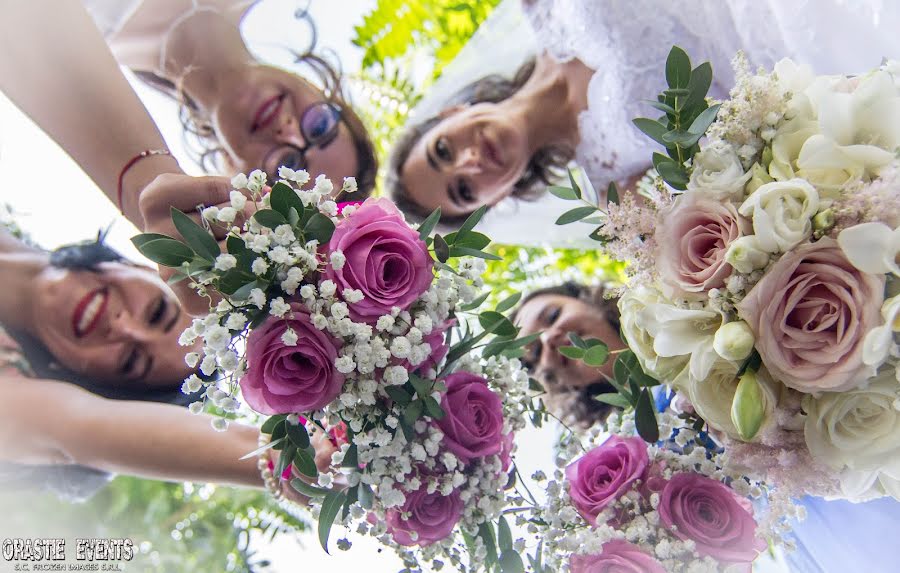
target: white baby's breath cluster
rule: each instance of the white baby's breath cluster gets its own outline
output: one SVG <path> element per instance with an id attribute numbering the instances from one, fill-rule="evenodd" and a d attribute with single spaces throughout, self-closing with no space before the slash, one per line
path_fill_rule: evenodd
<path id="1" fill-rule="evenodd" d="M 544 491 L 546 501 L 533 507 L 527 515 L 520 516 L 518 521 L 531 535 L 530 545 L 535 548 L 540 542 L 546 570 L 569 572 L 571 555 L 599 554 L 607 541 L 624 540 L 641 548 L 660 563 L 667 572 L 714 573 L 722 570 L 722 564 L 709 557 L 699 556 L 692 540 L 681 540 L 661 522 L 658 509 L 660 494 L 643 495 L 636 490 L 643 484 L 638 483 L 597 516 L 597 526 L 591 526 L 576 510 L 569 495 L 564 468 L 588 451 L 601 445 L 611 435 L 635 435 L 634 414 L 612 414 L 605 428 L 596 427 L 581 436 L 569 432 L 560 439 L 557 468 L 550 477 L 540 471 L 531 477 Z M 738 473 L 724 469 L 727 465 L 726 454 L 709 442 L 709 437 L 694 430 L 672 413 L 659 414 L 660 434 L 674 436 L 662 445 L 648 445 L 649 467 L 661 469 L 661 478 L 670 479 L 674 474 L 687 472 L 698 473 L 727 485 L 738 495 L 754 502 L 754 518 L 758 521 L 757 535 L 778 544 L 788 544 L 784 535 L 789 532 L 788 521 L 802 516 L 803 510 L 762 483 L 753 481 Z"/>

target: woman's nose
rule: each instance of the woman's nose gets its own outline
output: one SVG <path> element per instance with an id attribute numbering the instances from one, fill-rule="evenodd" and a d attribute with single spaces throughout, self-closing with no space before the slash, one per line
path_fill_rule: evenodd
<path id="1" fill-rule="evenodd" d="M 275 136 L 280 140 L 287 141 L 294 145 L 303 146 L 305 143 L 299 129 L 296 119 L 290 115 L 285 115 L 284 118 L 279 118 L 275 123 Z"/>
<path id="2" fill-rule="evenodd" d="M 457 157 L 457 167 L 465 170 L 480 169 L 481 158 L 479 153 L 473 145 L 469 147 L 466 147 L 460 150 Z"/>
<path id="3" fill-rule="evenodd" d="M 125 340 L 135 342 L 149 342 L 152 337 L 151 333 L 141 321 L 136 319 L 128 312 L 122 311 L 113 318 L 110 323 L 110 331 L 111 337 L 115 340 Z"/>
<path id="4" fill-rule="evenodd" d="M 559 329 L 551 327 L 541 334 L 541 339 L 543 350 L 541 358 L 541 362 L 548 366 L 557 366 L 562 362 L 563 356 L 558 352 L 559 347 L 566 344 L 566 334 Z"/>

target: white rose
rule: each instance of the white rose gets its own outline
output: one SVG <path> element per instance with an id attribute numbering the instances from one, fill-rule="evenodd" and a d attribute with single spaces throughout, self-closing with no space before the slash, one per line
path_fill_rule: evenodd
<path id="1" fill-rule="evenodd" d="M 690 180 L 687 186 L 689 190 L 712 194 L 718 197 L 739 200 L 743 197 L 744 187 L 751 176 L 750 172 L 745 173 L 741 163 L 740 159 L 731 146 L 723 142 L 718 142 L 705 148 L 695 155 Z"/>
<path id="2" fill-rule="evenodd" d="M 839 479 L 843 496 L 853 502 L 862 502 L 886 496 L 890 496 L 900 500 L 900 474 L 877 470 L 871 471 L 844 470 L 840 475 Z"/>
<path id="3" fill-rule="evenodd" d="M 756 236 L 751 235 L 738 238 L 730 244 L 726 252 L 725 259 L 738 273 L 749 274 L 757 269 L 764 268 L 768 263 L 770 258 L 769 253 L 762 249 Z"/>
<path id="4" fill-rule="evenodd" d="M 640 312 L 650 304 L 664 302 L 662 295 L 657 291 L 644 286 L 628 290 L 618 301 L 618 306 L 620 313 L 621 330 L 625 340 L 646 373 L 662 381 L 672 381 L 688 362 L 688 356 L 663 357 L 657 354 L 653 348 L 654 340 L 640 319 Z"/>
<path id="5" fill-rule="evenodd" d="M 754 233 L 761 249 L 773 253 L 786 252 L 812 235 L 812 218 L 817 213 L 819 205 L 819 195 L 815 188 L 803 179 L 793 179 L 788 181 L 777 181 L 763 185 L 754 191 L 740 207 L 738 212 L 746 217 L 752 217 Z"/>
<path id="6" fill-rule="evenodd" d="M 839 393 L 824 393 L 819 396 L 807 395 L 803 401 L 803 408 L 807 415 L 805 426 L 805 438 L 811 454 L 816 458 L 836 469 L 846 468 L 855 471 L 880 471 L 892 476 L 900 476 L 900 411 L 894 406 L 900 395 L 900 383 L 896 380 L 893 368 L 885 368 L 871 380 L 867 387 L 854 389 Z"/>

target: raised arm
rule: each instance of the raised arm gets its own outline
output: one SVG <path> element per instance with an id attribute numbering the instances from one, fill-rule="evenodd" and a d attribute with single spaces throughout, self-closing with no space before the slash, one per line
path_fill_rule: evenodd
<path id="1" fill-rule="evenodd" d="M 74 159 L 113 202 L 117 203 L 118 177 L 124 166 L 141 151 L 165 149 L 166 145 L 155 124 L 122 73 L 100 33 L 78 0 L 0 0 L 0 89 Z M 139 191 L 161 173 L 182 173 L 172 156 L 158 155 L 141 160 L 129 169 L 124 179 L 122 208 L 125 216 L 137 226 L 143 228 L 137 201 Z"/>
<path id="2" fill-rule="evenodd" d="M 70 384 L 57 381 L 21 378 L 10 375 L 0 380 L 0 460 L 31 465 L 48 464 L 77 464 L 111 472 L 162 480 L 207 482 L 258 487 L 263 485 L 255 457 L 241 461 L 241 457 L 257 448 L 258 430 L 249 426 L 232 423 L 224 433 L 212 430 L 209 416 L 192 414 L 186 409 L 174 405 L 146 402 L 107 400 Z"/>

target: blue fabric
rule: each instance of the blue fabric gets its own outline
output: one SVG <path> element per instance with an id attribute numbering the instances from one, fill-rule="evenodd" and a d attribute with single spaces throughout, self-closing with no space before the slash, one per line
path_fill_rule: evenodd
<path id="1" fill-rule="evenodd" d="M 807 519 L 794 526 L 793 536 L 797 543 L 797 550 L 784 554 L 792 573 L 897 573 L 900 569 L 900 503 L 889 497 L 857 504 L 846 501 L 827 501 L 821 498 L 808 496 L 799 501 L 807 509 Z"/>

